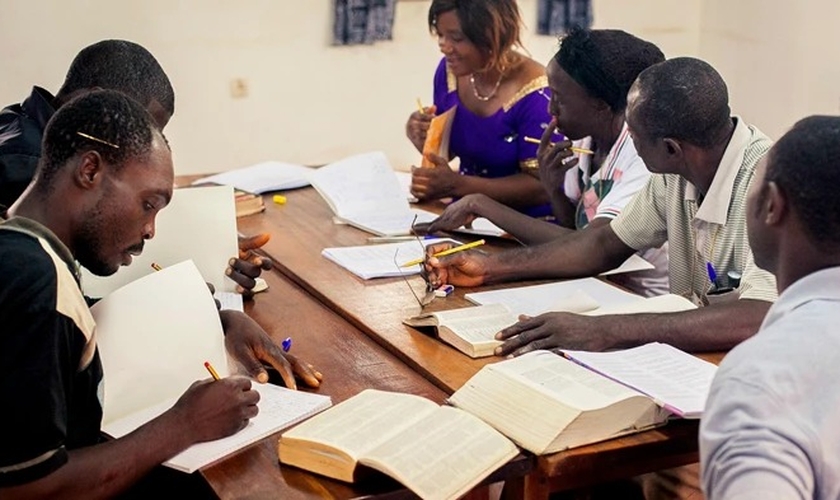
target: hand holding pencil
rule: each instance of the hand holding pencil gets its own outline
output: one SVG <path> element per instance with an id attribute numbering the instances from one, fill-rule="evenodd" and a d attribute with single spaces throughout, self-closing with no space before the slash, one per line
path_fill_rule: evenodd
<path id="1" fill-rule="evenodd" d="M 566 172 L 576 166 L 579 162 L 579 157 L 574 154 L 591 154 L 591 151 L 573 147 L 571 141 L 567 139 L 553 144 L 551 139 L 556 127 L 556 119 L 552 119 L 548 125 L 539 141 L 539 147 L 537 151 L 538 171 L 538 176 L 544 188 L 550 193 L 555 191 L 564 185 Z M 536 140 L 532 138 L 524 139 L 530 143 Z"/>
<path id="2" fill-rule="evenodd" d="M 427 133 L 431 123 L 432 118 L 434 118 L 437 109 L 434 105 L 427 107 L 423 107 L 422 103 L 418 97 L 416 104 L 417 108 L 410 116 L 406 124 L 406 135 L 419 152 L 422 153 L 426 138 Z"/>
<path id="3" fill-rule="evenodd" d="M 426 251 L 428 258 L 423 265 L 430 284 L 436 288 L 446 284 L 451 284 L 457 287 L 474 287 L 483 284 L 487 279 L 487 272 L 492 256 L 480 251 L 454 251 L 452 243 L 443 242 L 427 246 Z"/>

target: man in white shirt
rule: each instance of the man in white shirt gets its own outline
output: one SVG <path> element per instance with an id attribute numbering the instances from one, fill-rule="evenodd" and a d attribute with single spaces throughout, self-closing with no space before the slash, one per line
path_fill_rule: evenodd
<path id="1" fill-rule="evenodd" d="M 703 486 L 708 499 L 840 499 L 840 393 L 834 385 L 840 362 L 840 198 L 835 192 L 840 182 L 840 117 L 814 116 L 801 120 L 774 145 L 758 169 L 747 201 L 748 232 L 757 265 L 775 274 L 780 295 L 755 336 L 732 350 L 722 363 L 715 377 L 701 425 L 700 444 Z"/>

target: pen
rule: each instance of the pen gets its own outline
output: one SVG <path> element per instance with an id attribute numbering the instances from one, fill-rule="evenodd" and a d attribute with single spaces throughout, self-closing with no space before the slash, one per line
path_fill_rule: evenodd
<path id="1" fill-rule="evenodd" d="M 409 241 L 413 241 L 417 239 L 434 239 L 435 237 L 431 235 L 427 235 L 422 237 L 418 236 L 397 236 L 375 237 L 369 237 L 366 242 L 370 244 L 375 243 L 391 243 Z"/>
<path id="2" fill-rule="evenodd" d="M 418 108 L 418 109 L 421 114 L 425 114 L 425 110 L 423 106 L 420 98 L 418 97 L 416 101 Z"/>
<path id="3" fill-rule="evenodd" d="M 717 278 L 717 274 L 715 269 L 712 263 L 711 262 L 707 262 L 706 266 L 709 279 L 714 288 L 718 287 Z"/>
<path id="4" fill-rule="evenodd" d="M 485 244 L 485 240 L 481 239 L 474 242 L 462 245 L 439 252 L 433 255 L 435 257 L 440 257 L 449 255 L 476 247 Z M 425 259 L 421 258 L 422 259 L 417 259 L 404 263 L 399 267 L 409 267 L 424 262 Z"/>
<path id="5" fill-rule="evenodd" d="M 156 263 L 152 262 L 154 263 L 151 263 L 151 267 L 156 271 L 161 271 L 162 269 L 162 267 Z"/>
<path id="6" fill-rule="evenodd" d="M 217 381 L 221 379 L 220 378 L 218 374 L 209 361 L 205 361 L 204 364 L 205 368 L 206 368 L 213 378 L 213 379 Z"/>
<path id="7" fill-rule="evenodd" d="M 281 345 L 284 352 L 288 352 L 291 348 L 292 344 L 292 338 L 288 337 L 283 340 L 282 339 Z"/>
<path id="8" fill-rule="evenodd" d="M 573 152 L 580 154 L 594 154 L 594 152 L 588 149 L 575 147 L 568 148 Z M 541 144 L 541 140 L 532 137 L 526 136 L 523 141 L 536 144 Z M 553 146 L 555 143 L 549 143 Z"/>

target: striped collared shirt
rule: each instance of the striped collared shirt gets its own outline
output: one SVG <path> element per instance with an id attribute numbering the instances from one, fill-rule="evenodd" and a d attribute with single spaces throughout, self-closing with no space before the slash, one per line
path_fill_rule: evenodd
<path id="1" fill-rule="evenodd" d="M 717 271 L 719 286 L 728 286 L 727 274 L 733 272 L 741 275 L 739 294 L 740 298 L 774 301 L 777 296 L 775 280 L 771 274 L 755 266 L 747 237 L 746 218 L 746 199 L 758 160 L 770 149 L 771 140 L 757 129 L 744 123 L 740 118 L 734 117 L 735 129 L 706 196 L 701 200 L 696 188 L 681 176 L 672 174 L 656 174 L 611 224 L 612 229 L 625 244 L 637 250 L 661 246 L 665 241 L 669 242 L 669 275 L 671 292 L 706 303 L 706 296 L 712 288 L 708 272 L 708 263 Z"/>

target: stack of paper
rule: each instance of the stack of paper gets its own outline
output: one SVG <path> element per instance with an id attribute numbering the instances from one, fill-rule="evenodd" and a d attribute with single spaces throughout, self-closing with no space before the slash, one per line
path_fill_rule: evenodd
<path id="1" fill-rule="evenodd" d="M 314 169 L 299 165 L 273 161 L 268 161 L 244 168 L 225 172 L 196 180 L 192 184 L 212 183 L 233 186 L 238 189 L 258 194 L 273 191 L 286 190 L 304 187 L 310 184 L 309 177 Z"/>

